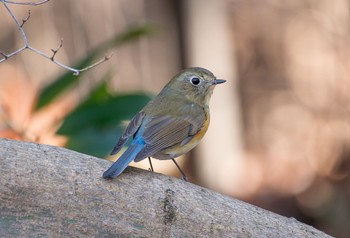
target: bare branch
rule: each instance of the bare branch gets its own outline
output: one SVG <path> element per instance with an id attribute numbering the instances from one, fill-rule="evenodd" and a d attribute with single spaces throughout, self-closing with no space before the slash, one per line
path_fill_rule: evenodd
<path id="1" fill-rule="evenodd" d="M 29 11 L 31 10 L 28 10 L 28 14 L 26 18 L 24 19 L 22 19 L 22 24 L 20 25 L 21 29 L 28 20 L 29 20 L 31 12 Z"/>
<path id="2" fill-rule="evenodd" d="M 57 65 L 67 70 L 72 71 L 74 75 L 79 75 L 79 74 L 81 70 L 73 68 L 63 64 L 63 63 L 60 62 L 55 60 L 52 60 L 52 57 L 47 55 L 41 51 L 34 48 L 30 46 L 29 45 L 28 49 L 48 59 Z"/>
<path id="3" fill-rule="evenodd" d="M 63 39 L 61 39 L 61 42 L 57 49 L 51 49 L 54 55 L 49 56 L 41 51 L 31 46 L 28 41 L 26 34 L 23 28 L 23 26 L 29 19 L 31 15 L 30 10 L 28 12 L 28 16 L 24 19 L 23 19 L 21 25 L 7 4 L 28 5 L 35 6 L 43 4 L 50 0 L 44 0 L 36 2 L 17 2 L 6 0 L 0 0 L 3 4 L 10 15 L 17 26 L 22 35 L 25 45 L 13 52 L 7 54 L 1 51 L 0 50 L 0 54 L 4 58 L 0 59 L 0 63 L 17 54 L 27 49 L 32 51 L 48 59 L 57 65 L 69 71 L 73 72 L 74 75 L 78 75 L 82 72 L 92 68 L 110 59 L 112 55 L 106 56 L 95 63 L 85 68 L 81 69 L 76 69 L 68 66 L 60 62 L 55 60 L 55 57 L 58 52 L 63 46 Z"/>
<path id="4" fill-rule="evenodd" d="M 108 55 L 107 55 L 102 59 L 101 59 L 93 64 L 89 66 L 82 69 L 80 69 L 78 73 L 74 73 L 75 75 L 79 75 L 79 73 L 90 69 L 97 66 L 98 65 L 110 59 L 113 55 L 113 53 L 112 53 Z"/>
<path id="5" fill-rule="evenodd" d="M 6 54 L 1 51 L 0 50 L 0 54 L 5 58 L 2 59 L 6 60 L 8 58 L 7 54 Z M 0 61 L 1 63 L 2 61 L 3 60 Z"/>
<path id="6" fill-rule="evenodd" d="M 23 51 L 29 47 L 25 46 L 21 48 L 20 48 L 17 50 L 11 53 L 7 54 L 6 54 L 2 52 L 0 54 L 4 56 L 4 58 L 0 60 L 0 64 L 1 63 L 11 57 L 21 52 L 22 51 Z"/>
<path id="7" fill-rule="evenodd" d="M 19 23 L 17 19 L 13 13 L 12 12 L 8 5 L 6 0 L 1 0 L 1 1 L 4 5 L 7 10 L 11 16 L 12 18 L 15 22 L 21 32 L 22 35 L 26 46 L 28 47 L 28 42 L 27 37 L 23 29 Z"/>
<path id="8" fill-rule="evenodd" d="M 52 61 L 54 61 L 54 58 L 58 51 L 62 48 L 63 44 L 63 38 L 61 38 L 61 40 L 60 44 L 56 50 L 55 49 L 51 49 L 51 50 L 53 53 L 52 57 L 51 58 Z"/>
<path id="9" fill-rule="evenodd" d="M 26 5 L 37 6 L 45 3 L 51 0 L 45 0 L 37 2 L 20 2 L 8 1 L 6 0 L 1 2 L 6 2 L 12 4 L 22 5 Z"/>

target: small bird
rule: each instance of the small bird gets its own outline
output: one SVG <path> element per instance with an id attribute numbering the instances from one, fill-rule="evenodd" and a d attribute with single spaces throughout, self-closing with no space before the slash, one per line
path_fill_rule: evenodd
<path id="1" fill-rule="evenodd" d="M 133 138 L 132 143 L 116 162 L 107 170 L 103 174 L 103 178 L 108 179 L 114 178 L 121 174 L 132 161 L 138 162 L 148 157 L 152 172 L 153 168 L 150 158 L 151 157 L 161 160 L 171 159 L 175 164 L 183 176 L 183 179 L 187 181 L 187 177 L 175 161 L 175 158 L 191 150 L 200 142 L 207 130 L 210 122 L 209 107 L 209 101 L 213 92 L 215 85 L 227 82 L 221 79 L 216 79 L 212 72 L 200 67 L 194 67 L 183 70 L 179 73 L 162 89 L 160 93 L 147 104 L 130 122 L 111 153 L 111 155 L 116 155 L 131 136 Z"/>

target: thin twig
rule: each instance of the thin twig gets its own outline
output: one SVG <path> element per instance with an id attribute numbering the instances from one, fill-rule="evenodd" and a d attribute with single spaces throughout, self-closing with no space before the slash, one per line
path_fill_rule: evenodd
<path id="1" fill-rule="evenodd" d="M 52 61 L 54 61 L 54 58 L 58 51 L 62 48 L 63 44 L 63 38 L 61 38 L 61 40 L 60 44 L 57 49 L 52 49 L 50 50 L 54 53 L 53 54 L 51 58 Z"/>
<path id="2" fill-rule="evenodd" d="M 6 0 L 1 0 L 1 3 L 2 1 L 4 5 L 7 10 L 11 16 L 12 18 L 15 22 L 21 32 L 22 35 L 26 46 L 28 47 L 28 42 L 27 37 L 25 33 L 23 28 L 22 28 L 14 14 L 12 12 L 8 5 Z"/>
<path id="3" fill-rule="evenodd" d="M 0 54 L 5 58 L 2 59 L 6 60 L 8 58 L 7 54 L 6 54 L 1 51 L 0 50 Z M 0 62 L 2 62 L 1 59 Z"/>
<path id="4" fill-rule="evenodd" d="M 81 71 L 74 75 L 78 75 L 81 72 L 85 71 L 97 66 L 98 65 L 110 59 L 113 55 L 113 53 L 108 54 L 110 55 L 105 55 L 105 57 L 103 58 L 91 65 L 79 70 L 79 71 Z"/>
<path id="5" fill-rule="evenodd" d="M 26 18 L 24 19 L 22 19 L 22 24 L 20 25 L 21 29 L 24 25 L 29 19 L 31 15 L 30 9 L 29 11 L 28 9 L 28 14 Z"/>
<path id="6" fill-rule="evenodd" d="M 11 10 L 8 5 L 9 4 L 28 5 L 35 6 L 43 4 L 50 0 L 46 0 L 35 2 L 17 2 L 6 0 L 0 0 L 3 4 L 10 15 L 14 21 L 22 35 L 24 42 L 24 46 L 20 48 L 13 52 L 7 54 L 1 51 L 0 50 L 0 54 L 4 58 L 0 59 L 0 63 L 17 54 L 27 49 L 32 51 L 48 59 L 57 65 L 67 70 L 71 71 L 74 75 L 78 75 L 82 72 L 92 68 L 110 59 L 112 55 L 106 56 L 95 63 L 82 69 L 76 69 L 68 66 L 56 60 L 55 57 L 58 52 L 63 46 L 63 39 L 61 39 L 61 42 L 57 49 L 51 49 L 54 55 L 50 56 L 35 48 L 30 45 L 27 37 L 25 32 L 23 28 L 24 24 L 28 21 L 31 15 L 29 10 L 28 15 L 25 19 L 23 19 L 21 25 Z"/>
<path id="7" fill-rule="evenodd" d="M 37 2 L 17 2 L 5 0 L 6 1 L 2 1 L 2 2 L 6 2 L 12 4 L 22 5 L 26 5 L 37 6 L 45 3 L 51 0 L 45 0 Z"/>
<path id="8" fill-rule="evenodd" d="M 2 52 L 0 54 L 4 56 L 4 58 L 0 60 L 0 63 L 17 54 L 26 49 L 27 49 L 27 46 L 24 46 L 15 51 L 11 53 L 7 54 L 6 54 Z"/>

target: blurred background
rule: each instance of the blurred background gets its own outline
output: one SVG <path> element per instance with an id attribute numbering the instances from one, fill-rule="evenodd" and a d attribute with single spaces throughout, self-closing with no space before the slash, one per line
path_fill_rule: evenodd
<path id="1" fill-rule="evenodd" d="M 350 77 L 350 2 L 345 0 L 301 0 L 287 1 L 265 0 L 221 0 L 211 1 L 189 0 L 185 1 L 165 0 L 114 1 L 53 0 L 40 6 L 27 6 L 9 5 L 18 20 L 25 19 L 30 8 L 31 16 L 24 26 L 31 46 L 51 55 L 51 49 L 57 48 L 62 37 L 64 45 L 54 59 L 73 67 L 83 67 L 113 52 L 113 57 L 108 61 L 78 76 L 29 51 L 24 51 L 0 64 L 0 137 L 63 146 L 84 153 L 104 158 L 110 152 L 129 120 L 182 68 L 196 66 L 208 68 L 219 78 L 225 78 L 228 82 L 217 87 L 211 100 L 211 123 L 208 133 L 197 148 L 178 160 L 191 182 L 214 190 L 311 225 L 336 237 L 347 237 L 350 232 Z M 0 9 L 0 51 L 10 53 L 24 45 L 21 35 L 2 3 Z M 155 171 L 173 176 L 181 177 L 172 162 L 153 160 Z M 148 170 L 148 161 L 132 164 Z"/>

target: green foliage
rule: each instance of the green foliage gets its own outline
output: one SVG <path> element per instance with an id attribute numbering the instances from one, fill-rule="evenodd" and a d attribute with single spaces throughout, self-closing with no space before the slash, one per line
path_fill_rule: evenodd
<path id="1" fill-rule="evenodd" d="M 143 93 L 137 93 L 118 95 L 110 95 L 107 89 L 106 83 L 102 83 L 87 99 L 65 118 L 64 122 L 57 133 L 69 136 L 67 147 L 74 150 L 96 156 L 105 156 L 111 151 L 123 129 L 123 121 L 131 119 L 151 98 Z"/>
<path id="2" fill-rule="evenodd" d="M 123 121 L 131 119 L 151 98 L 147 95 L 141 92 L 125 94 L 113 95 L 108 91 L 107 82 L 110 76 L 107 75 L 96 88 L 92 90 L 89 96 L 66 117 L 58 131 L 58 133 L 68 137 L 68 142 L 66 147 L 84 153 L 101 157 L 106 156 L 112 149 L 123 130 Z M 102 44 L 91 52 L 74 67 L 80 69 L 90 65 L 110 48 L 120 46 L 150 34 L 154 30 L 148 24 L 143 26 L 135 27 L 121 34 Z M 83 80 L 84 72 L 78 76 L 74 76 L 71 72 L 67 72 L 59 77 L 50 84 L 43 88 L 38 98 L 38 102 L 36 106 L 36 110 L 46 106 L 59 97 L 63 96 L 66 91 L 77 86 L 78 80 Z"/>

